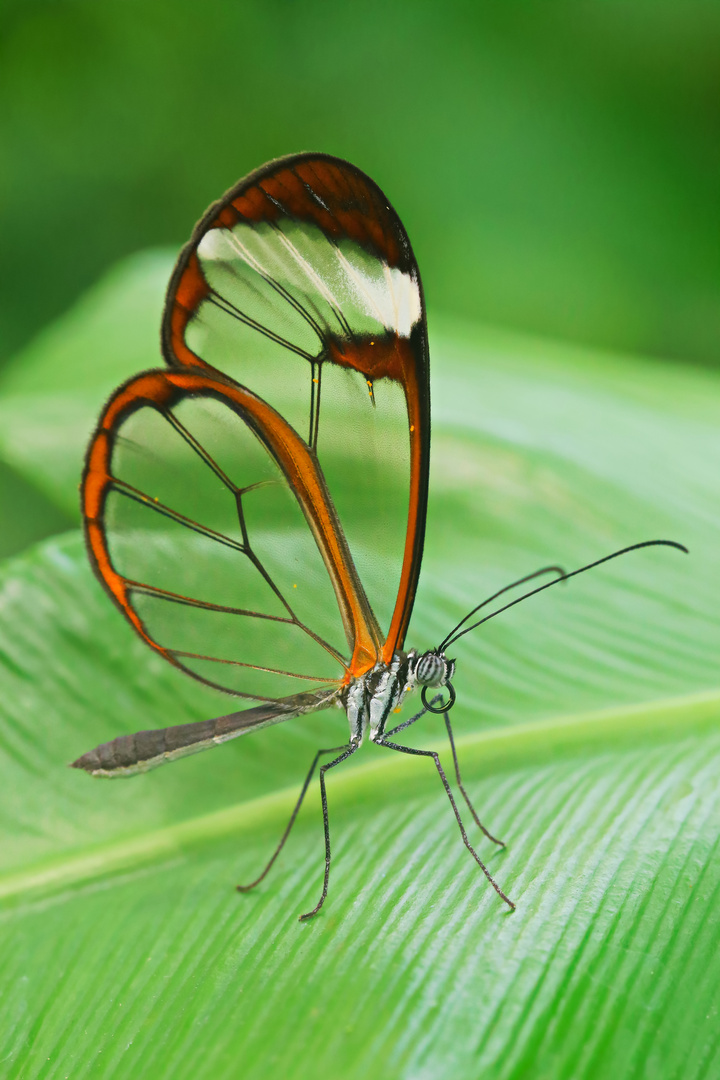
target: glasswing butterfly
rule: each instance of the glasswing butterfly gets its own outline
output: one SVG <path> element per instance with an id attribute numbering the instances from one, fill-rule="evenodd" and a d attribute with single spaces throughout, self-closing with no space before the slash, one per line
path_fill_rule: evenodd
<path id="1" fill-rule="evenodd" d="M 143 372 L 122 385 L 107 402 L 88 447 L 81 494 L 89 561 L 106 590 L 140 637 L 169 663 L 204 683 L 257 704 L 216 719 L 120 737 L 81 756 L 73 765 L 103 778 L 132 775 L 254 730 L 333 705 L 343 708 L 350 726 L 347 743 L 317 752 L 283 837 L 261 876 L 241 892 L 259 883 L 280 854 L 321 757 L 331 755 L 319 771 L 325 835 L 325 870 L 321 898 L 303 920 L 318 913 L 328 893 L 330 847 L 325 774 L 357 751 L 366 735 L 379 746 L 433 759 L 457 819 L 464 842 L 501 898 L 513 908 L 470 844 L 438 754 L 389 741 L 428 711 L 444 714 L 458 785 L 478 826 L 490 840 L 462 785 L 448 712 L 455 699 L 449 645 L 481 622 L 467 623 L 480 608 L 515 586 L 550 572 L 544 588 L 572 576 L 549 566 L 514 583 L 472 610 L 438 647 L 422 653 L 403 650 L 421 566 L 426 517 L 430 440 L 429 360 L 425 311 L 419 271 L 405 228 L 381 189 L 355 166 L 329 155 L 305 153 L 273 161 L 245 178 L 208 209 L 181 253 L 168 287 L 160 339 L 166 368 Z M 388 720 L 415 687 L 421 688 L 423 711 L 389 731 Z"/>

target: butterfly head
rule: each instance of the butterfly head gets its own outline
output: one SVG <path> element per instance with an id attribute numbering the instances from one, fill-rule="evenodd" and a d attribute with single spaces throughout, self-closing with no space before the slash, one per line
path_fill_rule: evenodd
<path id="1" fill-rule="evenodd" d="M 455 660 L 447 658 L 444 652 L 439 649 L 434 649 L 426 652 L 416 657 L 412 671 L 412 675 L 416 684 L 422 687 L 421 697 L 424 706 L 429 712 L 440 713 L 446 712 L 454 704 L 456 695 L 450 680 L 453 676 L 455 671 Z M 449 699 L 443 702 L 441 697 L 437 695 L 429 701 L 427 696 L 428 690 L 443 688 L 447 688 L 449 695 Z"/>

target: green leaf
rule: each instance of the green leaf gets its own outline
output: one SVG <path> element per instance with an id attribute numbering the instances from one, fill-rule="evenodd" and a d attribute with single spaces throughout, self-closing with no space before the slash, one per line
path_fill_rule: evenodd
<path id="1" fill-rule="evenodd" d="M 38 491 L 34 485 L 18 475 L 16 471 L 0 460 L 0 559 L 20 552 L 31 544 L 52 534 L 62 532 L 73 526 L 73 515 L 66 513 Z"/>
<path id="2" fill-rule="evenodd" d="M 60 319 L 45 330 L 5 368 L 0 379 L 0 457 L 19 472 L 29 476 L 54 503 L 76 519 L 78 512 L 77 486 L 84 450 L 103 402 L 118 384 L 145 368 L 161 366 L 159 327 L 165 291 L 175 255 L 164 251 L 149 251 L 133 256 L 116 265 Z"/>
<path id="3" fill-rule="evenodd" d="M 720 740 L 719 638 L 714 591 L 719 508 L 718 380 L 710 375 L 645 361 L 592 355 L 472 328 L 453 335 L 440 323 L 431 326 L 434 367 L 433 476 L 427 551 L 409 645 L 424 648 L 437 642 L 471 605 L 514 578 L 552 561 L 574 568 L 632 542 L 664 536 L 687 543 L 690 557 L 662 547 L 635 553 L 536 597 L 459 641 L 454 722 L 466 786 L 485 823 L 509 845 L 497 852 L 470 827 L 470 837 L 518 911 L 509 914 L 465 850 L 433 764 L 370 747 L 328 778 L 334 855 L 329 900 L 317 920 L 296 922 L 319 896 L 323 858 L 318 798 L 312 794 L 274 871 L 254 893 L 239 896 L 232 886 L 255 878 L 278 840 L 314 751 L 347 737 L 340 711 L 290 722 L 129 781 L 99 782 L 64 766 L 80 753 L 118 734 L 222 714 L 234 704 L 177 673 L 137 641 L 91 576 L 77 533 L 45 543 L 6 565 L 0 583 L 0 656 L 3 660 L 0 888 L 2 935 L 0 1058 L 11 1076 L 178 1078 L 343 1077 L 564 1078 L 707 1077 L 717 1070 L 717 829 Z M 47 435 L 53 455 L 16 452 L 27 478 L 68 495 L 78 433 L 60 424 Z M 426 718 L 406 734 L 450 760 L 441 719 Z M 59 374 L 46 393 L 47 416 L 62 417 L 70 397 Z M 67 353 L 61 367 L 71 389 L 94 372 Z M 15 391 L 33 407 L 33 366 L 29 359 Z"/>

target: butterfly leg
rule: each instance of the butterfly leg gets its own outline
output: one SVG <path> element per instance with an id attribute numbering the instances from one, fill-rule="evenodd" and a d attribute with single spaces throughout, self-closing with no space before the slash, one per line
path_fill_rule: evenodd
<path id="1" fill-rule="evenodd" d="M 452 733 L 449 713 L 444 713 L 445 719 L 445 725 L 450 743 L 450 748 L 458 782 L 458 786 L 467 805 L 467 809 L 472 813 L 476 825 L 484 832 L 488 839 L 503 849 L 505 845 L 505 840 L 499 840 L 491 834 L 477 816 L 477 812 L 466 792 L 460 773 L 460 766 Z M 405 724 L 398 724 L 396 728 L 384 732 L 384 738 L 408 728 L 428 712 L 427 708 L 423 706 L 418 714 L 405 721 Z M 431 701 L 431 705 L 437 704 L 441 699 L 440 693 Z"/>
<path id="2" fill-rule="evenodd" d="M 390 730 L 383 733 L 383 738 L 394 735 L 398 732 L 407 728 L 423 717 L 429 711 L 425 706 L 414 716 Z M 432 700 L 431 704 L 440 699 L 440 694 L 437 698 Z"/>
<path id="3" fill-rule="evenodd" d="M 337 758 L 322 766 L 320 770 L 320 782 L 323 818 L 325 842 L 325 866 L 323 887 L 320 899 L 312 910 L 299 916 L 299 921 L 308 920 L 319 912 L 326 898 L 328 890 L 331 854 L 330 841 L 328 807 L 325 780 L 325 773 L 330 769 L 340 764 L 353 754 L 359 747 L 360 743 L 349 743 Z"/>
<path id="4" fill-rule="evenodd" d="M 260 883 L 269 872 L 285 844 L 296 819 L 320 758 L 323 754 L 332 753 L 345 749 L 345 746 L 323 749 L 317 752 L 307 775 L 297 801 L 281 839 L 265 868 L 257 879 L 246 885 L 237 885 L 237 890 L 241 892 L 248 892 Z"/>
<path id="5" fill-rule="evenodd" d="M 497 884 L 483 863 L 470 843 L 458 809 L 446 776 L 437 753 L 433 751 L 416 749 L 389 742 L 384 740 L 376 740 L 376 745 L 382 746 L 403 753 L 415 756 L 422 756 L 432 758 L 442 782 L 456 818 L 464 843 L 492 886 L 504 902 L 514 911 L 515 905 L 503 892 Z"/>
<path id="6" fill-rule="evenodd" d="M 453 758 L 456 777 L 458 786 L 469 809 L 477 825 L 489 840 L 501 847 L 506 847 L 504 842 L 494 837 L 482 823 L 479 819 L 478 815 L 466 792 L 462 781 L 451 725 L 447 711 L 444 715 L 445 723 Z"/>

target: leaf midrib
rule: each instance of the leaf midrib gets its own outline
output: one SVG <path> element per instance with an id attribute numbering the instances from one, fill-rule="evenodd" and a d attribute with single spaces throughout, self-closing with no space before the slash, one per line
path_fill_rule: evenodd
<path id="1" fill-rule="evenodd" d="M 556 718 L 525 725 L 521 724 L 479 732 L 455 739 L 463 765 L 474 765 L 474 776 L 553 758 L 556 754 L 608 743 L 613 749 L 636 742 L 682 736 L 707 728 L 720 728 L 720 689 L 635 705 Z M 34 895 L 122 871 L 147 862 L 173 858 L 188 848 L 232 835 L 244 834 L 288 814 L 298 792 L 298 784 L 212 813 L 196 817 L 140 835 L 114 841 L 58 859 L 45 860 L 21 871 L 0 875 L 0 900 L 20 899 L 25 893 Z M 418 772 L 416 763 L 400 755 L 378 756 L 373 762 L 345 769 L 333 782 L 333 803 L 350 802 L 383 785 L 395 791 L 412 777 L 413 786 L 433 780 L 431 773 Z"/>

